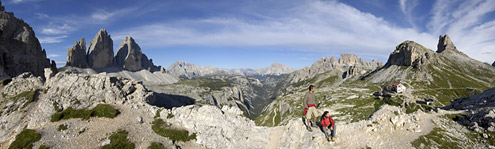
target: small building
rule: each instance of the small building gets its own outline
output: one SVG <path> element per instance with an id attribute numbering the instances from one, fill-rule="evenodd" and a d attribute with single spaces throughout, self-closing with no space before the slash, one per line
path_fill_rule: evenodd
<path id="1" fill-rule="evenodd" d="M 400 93 L 404 92 L 405 90 L 406 92 L 406 87 L 400 82 L 393 82 L 389 84 L 388 87 L 389 88 L 391 92 Z"/>

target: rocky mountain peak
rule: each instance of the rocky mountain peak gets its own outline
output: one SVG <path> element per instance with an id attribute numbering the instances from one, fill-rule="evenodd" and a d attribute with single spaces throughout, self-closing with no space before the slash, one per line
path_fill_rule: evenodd
<path id="1" fill-rule="evenodd" d="M 495 66 L 495 60 L 492 65 L 493 66 Z"/>
<path id="2" fill-rule="evenodd" d="M 392 65 L 405 66 L 409 66 L 418 67 L 418 66 L 428 62 L 428 61 L 435 53 L 432 51 L 413 41 L 405 41 L 396 47 L 396 49 L 391 53 L 387 62 L 385 66 L 387 67 Z"/>
<path id="3" fill-rule="evenodd" d="M 40 44 L 32 28 L 26 23 L 21 19 L 16 18 L 12 12 L 6 12 L 0 1 L 0 55 L 2 55 L 0 58 L 0 78 L 7 78 L 16 76 L 24 72 L 30 72 L 36 76 L 40 76 L 44 74 L 44 68 L 50 67 L 55 70 L 57 68 L 51 66 L 49 58 L 46 58 L 46 51 L 42 49 Z"/>
<path id="4" fill-rule="evenodd" d="M 341 54 L 339 61 L 339 64 L 342 65 L 352 65 L 356 64 L 356 63 L 358 59 L 358 57 L 354 54 Z"/>
<path id="5" fill-rule="evenodd" d="M 440 35 L 439 40 L 437 47 L 437 53 L 444 53 L 444 51 L 447 51 L 447 53 L 455 53 L 464 57 L 470 57 L 458 50 L 451 40 L 449 36 L 446 33 L 444 36 Z"/>
<path id="6" fill-rule="evenodd" d="M 453 43 L 450 38 L 447 34 L 443 35 L 444 36 L 440 35 L 439 37 L 439 41 L 437 47 L 437 53 L 440 53 L 446 50 L 452 50 L 456 49 L 455 45 Z"/>
<path id="7" fill-rule="evenodd" d="M 103 68 L 108 67 L 114 65 L 114 62 L 113 41 L 110 36 L 104 28 L 97 33 L 90 43 L 89 46 L 87 54 L 87 60 L 89 67 L 94 68 Z"/>
<path id="8" fill-rule="evenodd" d="M 83 38 L 78 42 L 77 40 L 72 48 L 68 48 L 67 55 L 67 61 L 66 66 L 71 66 L 83 68 L 87 68 L 88 66 L 86 60 L 86 43 L 85 38 Z"/>
<path id="9" fill-rule="evenodd" d="M 117 50 L 117 54 L 115 56 L 116 64 L 121 67 L 127 70 L 134 71 L 140 70 L 143 68 L 142 61 L 142 53 L 141 49 L 137 43 L 136 43 L 132 37 L 128 36 L 126 36 L 123 41 L 119 46 Z"/>

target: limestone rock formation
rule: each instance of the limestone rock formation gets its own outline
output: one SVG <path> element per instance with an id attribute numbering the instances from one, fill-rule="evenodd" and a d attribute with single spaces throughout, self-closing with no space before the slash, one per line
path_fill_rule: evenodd
<path id="1" fill-rule="evenodd" d="M 293 72 L 294 70 L 293 68 L 286 65 L 281 64 L 277 63 L 273 63 L 273 64 L 266 68 L 253 70 L 250 69 L 242 71 L 242 69 L 240 73 L 244 73 L 246 75 L 253 76 L 258 75 L 262 76 L 269 75 L 278 75 L 287 74 Z"/>
<path id="2" fill-rule="evenodd" d="M 358 59 L 358 57 L 356 55 L 352 54 L 343 54 L 340 56 L 339 63 L 341 65 L 352 65 L 356 64 L 356 63 Z"/>
<path id="3" fill-rule="evenodd" d="M 314 77 L 319 74 L 333 70 L 339 70 L 343 72 L 353 69 L 354 72 L 357 72 L 361 70 L 373 70 L 383 65 L 383 62 L 374 60 L 370 62 L 358 57 L 353 54 L 342 54 L 338 60 L 334 56 L 330 58 L 328 57 L 324 57 L 319 60 L 311 65 L 311 67 L 306 67 L 300 70 L 298 70 L 290 74 L 290 83 L 294 83 L 310 78 Z"/>
<path id="4" fill-rule="evenodd" d="M 56 67 L 52 67 L 48 58 L 46 58 L 46 52 L 44 49 L 42 50 L 41 46 L 32 28 L 26 23 L 21 19 L 16 18 L 13 13 L 9 12 L 5 12 L 5 9 L 0 2 L 0 73 L 0 78 L 8 78 L 16 76 L 24 72 L 30 72 L 37 76 L 42 76 L 44 72 L 44 68 L 49 68 L 56 69 Z"/>
<path id="5" fill-rule="evenodd" d="M 113 45 L 113 41 L 110 36 L 105 29 L 101 29 L 91 41 L 89 44 L 87 54 L 87 61 L 90 68 L 94 68 L 99 69 L 114 66 L 114 56 Z"/>
<path id="6" fill-rule="evenodd" d="M 294 71 L 294 69 L 288 66 L 282 64 L 276 63 L 272 64 L 271 66 L 266 68 L 253 70 L 254 69 L 227 69 L 205 66 L 200 66 L 186 62 L 179 61 L 169 66 L 167 70 L 172 74 L 178 77 L 182 77 L 191 79 L 193 78 L 216 75 L 236 75 L 255 76 L 278 75 L 286 74 L 290 73 Z"/>
<path id="7" fill-rule="evenodd" d="M 86 43 L 85 38 L 83 38 L 78 42 L 76 41 L 73 48 L 68 48 L 67 55 L 67 61 L 66 66 L 70 66 L 82 68 L 87 68 L 88 66 L 87 62 L 86 61 Z"/>
<path id="8" fill-rule="evenodd" d="M 116 53 L 115 58 L 117 66 L 121 67 L 126 70 L 135 71 L 140 70 L 143 68 L 142 63 L 142 54 L 141 49 L 137 43 L 136 43 L 132 37 L 128 36 L 126 36 L 123 41 L 119 46 L 117 50 L 117 55 Z"/>
<path id="9" fill-rule="evenodd" d="M 160 69 L 159 67 L 154 64 L 152 59 L 148 59 L 148 57 L 143 53 L 141 57 L 141 60 L 142 68 L 148 70 L 152 72 L 157 71 L 161 70 Z"/>
<path id="10" fill-rule="evenodd" d="M 385 63 L 385 67 L 388 67 L 392 65 L 403 66 L 412 66 L 417 68 L 422 65 L 428 63 L 429 59 L 435 54 L 434 52 L 430 50 L 425 48 L 419 44 L 413 41 L 405 41 L 396 47 L 396 48 L 391 54 L 386 64 Z"/>

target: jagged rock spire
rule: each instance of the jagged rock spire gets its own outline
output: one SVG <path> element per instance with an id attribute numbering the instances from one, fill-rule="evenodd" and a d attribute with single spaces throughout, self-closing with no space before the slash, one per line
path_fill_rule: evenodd
<path id="1" fill-rule="evenodd" d="M 86 43 L 85 38 L 83 38 L 78 42 L 76 41 L 73 48 L 68 48 L 67 55 L 67 61 L 66 66 L 71 66 L 83 68 L 87 68 L 88 66 L 87 62 L 86 61 Z"/>
<path id="2" fill-rule="evenodd" d="M 142 53 L 141 49 L 137 43 L 136 43 L 132 37 L 128 36 L 126 36 L 123 41 L 119 46 L 117 50 L 117 54 L 115 56 L 116 63 L 118 66 L 123 68 L 127 70 L 134 71 L 140 70 L 143 68 L 142 65 Z"/>
<path id="3" fill-rule="evenodd" d="M 92 40 L 89 45 L 88 48 L 87 56 L 87 60 L 89 67 L 94 68 L 102 68 L 109 67 L 114 65 L 114 62 L 113 41 L 110 36 L 105 29 L 101 29 Z"/>
<path id="4" fill-rule="evenodd" d="M 453 50 L 457 51 L 456 47 L 455 46 L 448 35 L 446 33 L 444 36 L 440 35 L 439 40 L 437 47 L 437 53 L 440 53 L 446 50 L 450 50 L 455 51 Z"/>

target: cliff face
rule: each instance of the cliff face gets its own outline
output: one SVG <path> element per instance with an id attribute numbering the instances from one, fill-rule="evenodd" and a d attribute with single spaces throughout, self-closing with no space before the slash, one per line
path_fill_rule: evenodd
<path id="1" fill-rule="evenodd" d="M 90 68 L 97 68 L 95 69 L 110 67 L 110 66 L 114 66 L 114 60 L 113 41 L 110 36 L 106 31 L 105 29 L 101 29 L 91 41 L 88 47 L 89 47 L 87 53 L 87 61 Z"/>
<path id="2" fill-rule="evenodd" d="M 56 69 L 55 63 L 53 60 L 50 64 L 50 60 L 46 56 L 46 52 L 42 49 L 38 39 L 37 39 L 33 30 L 29 25 L 22 20 L 15 17 L 13 13 L 9 12 L 6 12 L 0 1 L 0 78 L 4 78 L 13 77 L 18 75 L 24 72 L 30 72 L 35 75 L 39 76 L 43 75 L 43 69 L 49 67 Z"/>

